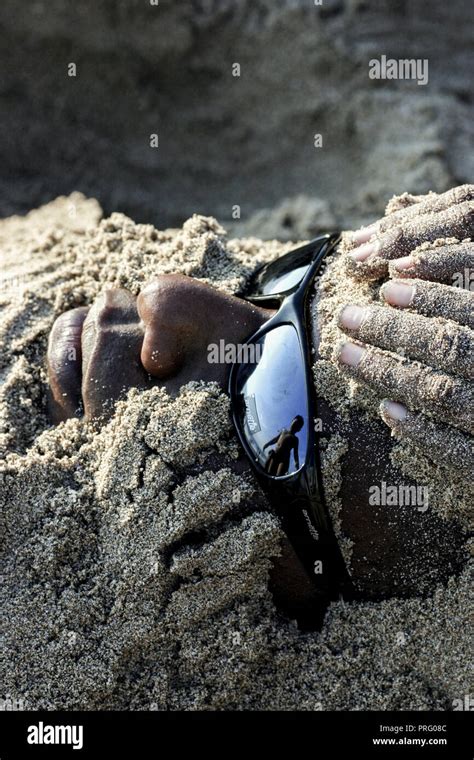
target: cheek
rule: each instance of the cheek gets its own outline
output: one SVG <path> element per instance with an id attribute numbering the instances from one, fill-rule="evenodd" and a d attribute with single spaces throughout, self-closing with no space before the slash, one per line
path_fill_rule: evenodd
<path id="1" fill-rule="evenodd" d="M 351 573 L 359 589 L 368 596 L 389 595 L 399 586 L 398 571 L 404 552 L 404 538 L 407 529 L 406 517 L 397 506 L 390 506 L 384 493 L 384 484 L 399 484 L 401 474 L 395 470 L 390 460 L 391 443 L 390 432 L 380 420 L 366 421 L 353 412 L 348 423 L 334 414 L 331 427 L 345 432 L 345 452 L 338 462 L 340 512 L 339 517 L 343 535 L 351 545 Z"/>

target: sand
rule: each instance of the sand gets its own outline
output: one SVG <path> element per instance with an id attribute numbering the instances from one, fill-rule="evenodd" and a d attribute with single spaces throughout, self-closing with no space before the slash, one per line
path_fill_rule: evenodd
<path id="1" fill-rule="evenodd" d="M 55 317 L 66 309 L 90 303 L 103 287 L 120 286 L 136 292 L 154 273 L 179 271 L 210 282 L 229 293 L 242 289 L 255 266 L 292 246 L 252 239 L 229 241 L 215 219 L 194 215 L 181 229 L 160 231 L 117 214 L 102 220 L 98 204 L 77 194 L 57 200 L 25 217 L 0 222 L 3 271 L 0 319 L 1 373 L 0 403 L 1 443 L 5 457 L 0 466 L 2 581 L 0 587 L 4 649 L 0 676 L 1 690 L 31 709 L 283 709 L 287 710 L 450 709 L 469 692 L 469 570 L 423 599 L 391 600 L 380 603 L 332 603 L 321 633 L 304 634 L 277 613 L 267 586 L 271 558 L 279 553 L 280 528 L 254 478 L 234 473 L 237 447 L 229 421 L 227 397 L 213 384 L 190 383 L 175 400 L 158 387 L 145 392 L 131 391 L 108 424 L 100 429 L 76 419 L 51 429 L 45 415 L 45 353 L 48 334 Z M 359 403 L 369 413 L 380 414 L 368 393 L 350 378 L 347 387 L 335 380 L 337 369 L 329 356 L 320 361 L 328 398 L 337 406 Z M 345 446 L 343 438 L 332 440 L 325 455 L 327 479 L 337 504 L 337 465 Z M 324 283 L 326 308 L 342 298 L 329 271 Z M 354 281 L 354 294 L 367 301 L 374 298 L 374 286 Z M 456 508 L 446 491 L 436 507 L 442 512 Z M 396 451 L 401 461 L 407 462 L 406 442 Z M 434 467 L 417 452 L 417 467 Z"/>
<path id="2" fill-rule="evenodd" d="M 5 96 L 0 103 L 0 155 L 5 169 L 0 178 L 0 217 L 24 212 L 75 188 L 100 199 L 107 212 L 122 211 L 137 221 L 152 222 L 161 228 L 180 225 L 196 211 L 216 216 L 235 237 L 254 236 L 293 240 L 312 237 L 316 230 L 355 226 L 380 216 L 390 195 L 408 188 L 414 193 L 439 192 L 472 179 L 474 168 L 473 140 L 474 108 L 470 91 L 474 7 L 464 0 L 425 0 L 403 3 L 392 0 L 324 0 L 319 6 L 312 0 L 200 0 L 191 2 L 130 0 L 116 7 L 110 0 L 96 0 L 87 6 L 65 0 L 36 4 L 28 15 L 16 0 L 2 0 L 0 21 L 4 30 L 3 77 Z M 371 80 L 368 62 L 383 52 L 396 59 L 429 59 L 429 86 L 418 86 L 415 81 Z M 68 77 L 68 62 L 77 63 L 77 77 Z M 150 147 L 150 136 L 159 136 L 159 148 Z M 321 134 L 323 145 L 315 148 L 315 134 Z"/>

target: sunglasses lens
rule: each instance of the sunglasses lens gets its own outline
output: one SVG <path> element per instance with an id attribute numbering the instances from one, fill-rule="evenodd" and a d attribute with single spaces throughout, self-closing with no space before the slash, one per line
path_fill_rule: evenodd
<path id="1" fill-rule="evenodd" d="M 236 412 L 239 428 L 245 438 L 257 465 L 270 476 L 281 477 L 293 474 L 305 463 L 308 437 L 308 407 L 304 360 L 297 332 L 291 325 L 281 325 L 268 332 L 259 340 L 244 347 L 248 355 L 241 355 L 241 362 L 236 369 Z"/>
<path id="2" fill-rule="evenodd" d="M 327 244 L 327 235 L 313 244 L 309 244 L 288 253 L 261 268 L 256 274 L 247 297 L 268 296 L 289 292 L 296 288 L 302 280 L 315 257 L 323 245 Z"/>

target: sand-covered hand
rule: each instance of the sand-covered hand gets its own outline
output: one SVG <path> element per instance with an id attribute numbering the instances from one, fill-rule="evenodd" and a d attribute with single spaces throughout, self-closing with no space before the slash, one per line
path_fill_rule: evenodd
<path id="1" fill-rule="evenodd" d="M 412 195 L 406 205 L 396 205 L 397 210 L 387 214 L 384 218 L 367 227 L 357 231 L 352 236 L 352 246 L 348 253 L 357 276 L 370 280 L 386 276 L 389 269 L 389 262 L 395 262 L 391 265 L 397 271 L 397 262 L 402 260 L 402 267 L 408 258 L 419 253 L 420 248 L 436 248 L 443 241 L 458 245 L 461 241 L 470 240 L 474 233 L 474 185 L 462 185 L 442 194 L 431 193 L 418 199 Z M 458 254 L 467 256 L 465 245 Z"/>

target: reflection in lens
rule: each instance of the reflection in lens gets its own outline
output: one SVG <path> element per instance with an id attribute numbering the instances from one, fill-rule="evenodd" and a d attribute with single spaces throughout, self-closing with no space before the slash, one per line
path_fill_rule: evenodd
<path id="1" fill-rule="evenodd" d="M 309 267 L 309 263 L 286 272 L 284 271 L 279 273 L 275 272 L 266 280 L 261 283 L 260 294 L 263 295 L 268 295 L 290 291 L 300 283 Z"/>
<path id="2" fill-rule="evenodd" d="M 269 475 L 280 477 L 294 473 L 305 463 L 307 446 L 308 426 L 307 393 L 302 352 L 295 328 L 290 325 L 282 325 L 265 334 L 257 343 L 255 355 L 261 357 L 259 362 L 241 364 L 237 371 L 236 386 L 240 426 L 259 466 Z"/>
<path id="3" fill-rule="evenodd" d="M 258 273 L 248 295 L 259 296 L 290 292 L 301 282 L 309 267 L 322 246 L 326 244 L 326 239 L 322 239 L 313 245 L 305 246 L 301 249 L 291 251 L 262 268 Z"/>

